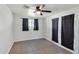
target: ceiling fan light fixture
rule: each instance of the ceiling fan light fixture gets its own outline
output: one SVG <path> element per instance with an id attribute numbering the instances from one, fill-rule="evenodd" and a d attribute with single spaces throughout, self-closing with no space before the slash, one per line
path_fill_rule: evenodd
<path id="1" fill-rule="evenodd" d="M 42 16 L 43 15 L 41 11 L 37 11 L 36 13 L 37 15 L 41 15 Z"/>
<path id="2" fill-rule="evenodd" d="M 38 14 L 40 14 L 40 11 L 35 12 Z"/>
<path id="3" fill-rule="evenodd" d="M 45 4 L 38 4 L 40 5 L 36 5 L 34 10 L 36 11 L 32 11 L 38 15 L 41 15 L 42 16 L 44 12 L 47 13 L 51 13 L 53 11 L 45 9 L 44 10 Z M 29 9 L 33 8 L 26 5 L 23 6 L 26 8 L 31 8 Z"/>

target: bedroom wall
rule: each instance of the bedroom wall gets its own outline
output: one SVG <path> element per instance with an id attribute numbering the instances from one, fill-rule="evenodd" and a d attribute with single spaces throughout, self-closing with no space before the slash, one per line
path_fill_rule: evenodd
<path id="1" fill-rule="evenodd" d="M 6 54 L 4 53 L 9 53 L 10 50 L 13 44 L 13 35 L 12 26 L 13 22 L 12 24 L 13 19 L 12 14 L 8 7 L 5 5 L 0 5 L 0 54 L 4 54 L 2 53 Z"/>
<path id="2" fill-rule="evenodd" d="M 15 41 L 18 41 L 29 40 L 41 38 L 45 38 L 43 36 L 43 19 L 39 18 L 38 17 L 39 21 L 38 19 L 39 23 L 39 30 L 37 31 L 32 30 L 26 31 L 22 31 L 22 19 L 24 16 L 16 15 L 14 15 L 15 20 L 14 21 L 14 33 Z M 35 19 L 30 17 L 25 16 L 27 18 L 31 19 Z"/>
<path id="3" fill-rule="evenodd" d="M 52 19 L 55 18 L 59 18 L 58 28 L 59 26 L 58 31 L 58 38 L 59 44 L 58 44 L 54 42 L 56 44 L 74 53 L 79 53 L 79 8 L 73 8 L 73 9 L 59 13 L 57 13 L 54 15 L 52 15 L 46 19 L 46 25 L 47 23 L 46 29 L 47 29 L 45 34 L 45 38 L 52 42 Z M 68 49 L 62 46 L 61 45 L 61 17 L 67 15 L 75 13 L 73 14 L 75 14 L 74 25 L 74 51 Z"/>

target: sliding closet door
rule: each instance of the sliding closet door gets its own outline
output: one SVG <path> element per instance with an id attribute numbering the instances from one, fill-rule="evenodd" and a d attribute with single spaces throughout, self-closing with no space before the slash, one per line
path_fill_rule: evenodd
<path id="1" fill-rule="evenodd" d="M 70 14 L 72 15 L 69 15 L 62 17 L 62 25 L 61 38 L 61 44 L 66 47 L 72 50 L 73 50 L 74 40 L 74 14 Z"/>
<path id="2" fill-rule="evenodd" d="M 54 19 L 52 19 L 52 39 L 53 41 L 58 42 L 58 20 L 60 19 L 56 18 Z"/>

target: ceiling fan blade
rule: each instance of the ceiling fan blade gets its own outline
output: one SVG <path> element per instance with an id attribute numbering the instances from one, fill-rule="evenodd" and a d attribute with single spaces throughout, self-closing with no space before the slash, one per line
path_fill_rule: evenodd
<path id="1" fill-rule="evenodd" d="M 51 13 L 53 11 L 47 10 L 41 10 L 41 12 L 47 12 Z"/>
<path id="2" fill-rule="evenodd" d="M 24 4 L 24 8 L 31 8 L 29 6 L 25 5 Z"/>
<path id="3" fill-rule="evenodd" d="M 40 6 L 39 10 L 40 9 L 42 9 L 46 6 L 43 4 L 42 4 L 38 6 Z"/>

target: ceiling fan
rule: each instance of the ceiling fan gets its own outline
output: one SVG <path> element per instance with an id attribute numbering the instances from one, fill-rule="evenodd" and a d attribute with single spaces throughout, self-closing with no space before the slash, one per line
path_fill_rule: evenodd
<path id="1" fill-rule="evenodd" d="M 40 12 L 38 13 L 41 15 L 43 15 L 43 12 L 50 13 L 53 11 L 49 10 L 44 10 L 45 4 L 38 4 L 34 7 L 35 9 L 34 13 Z M 26 8 L 31 8 L 29 6 L 25 5 L 23 6 Z"/>

